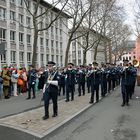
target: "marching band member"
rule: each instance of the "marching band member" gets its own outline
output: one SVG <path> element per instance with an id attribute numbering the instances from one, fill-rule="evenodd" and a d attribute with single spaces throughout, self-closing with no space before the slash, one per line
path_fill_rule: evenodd
<path id="1" fill-rule="evenodd" d="M 49 118 L 49 103 L 50 99 L 52 99 L 53 105 L 53 116 L 51 117 L 56 117 L 58 114 L 58 102 L 57 104 L 58 96 L 58 80 L 59 78 L 58 73 L 55 69 L 55 62 L 51 61 L 49 61 L 48 64 L 48 71 L 46 71 L 46 77 L 47 75 L 46 79 L 47 78 L 44 90 L 43 97 L 44 102 L 45 114 L 43 117 L 43 120 L 45 120 Z"/>
<path id="2" fill-rule="evenodd" d="M 77 96 L 81 96 L 81 89 L 82 87 L 83 95 L 85 95 L 85 78 L 86 74 L 85 71 L 84 66 L 81 65 L 76 75 L 77 79 L 78 87 L 78 91 L 79 95 Z"/>
<path id="3" fill-rule="evenodd" d="M 68 67 L 65 71 L 66 79 L 66 102 L 69 102 L 69 95 L 71 92 L 71 101 L 75 100 L 74 99 L 74 93 L 75 81 L 76 71 L 74 69 L 74 64 L 72 63 L 68 63 Z"/>
<path id="4" fill-rule="evenodd" d="M 101 71 L 98 67 L 98 63 L 97 62 L 93 62 L 93 70 L 90 76 L 91 78 L 91 98 L 89 103 L 94 103 L 94 93 L 96 90 L 96 102 L 100 101 L 99 100 L 99 85 L 101 81 Z"/>

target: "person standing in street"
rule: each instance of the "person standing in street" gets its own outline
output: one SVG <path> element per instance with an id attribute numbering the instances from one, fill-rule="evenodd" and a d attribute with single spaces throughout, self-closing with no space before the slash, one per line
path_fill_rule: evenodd
<path id="1" fill-rule="evenodd" d="M 63 91 L 63 97 L 65 94 L 65 79 L 64 68 L 60 68 L 59 73 L 59 79 L 58 83 L 59 87 L 59 97 L 61 94 L 61 88 Z"/>
<path id="2" fill-rule="evenodd" d="M 74 64 L 72 63 L 68 63 L 68 66 L 66 70 L 65 69 L 66 81 L 66 102 L 69 102 L 69 97 L 70 95 L 69 94 L 71 93 L 71 101 L 75 100 L 74 99 L 74 89 L 75 85 L 76 71 L 74 69 Z"/>
<path id="3" fill-rule="evenodd" d="M 98 67 L 98 63 L 97 62 L 93 62 L 93 70 L 91 76 L 90 74 L 91 80 L 91 96 L 89 104 L 90 102 L 91 104 L 94 103 L 94 94 L 96 91 L 96 102 L 99 102 L 99 86 L 101 82 L 101 71 Z"/>
<path id="4" fill-rule="evenodd" d="M 4 97 L 5 99 L 9 99 L 10 98 L 9 94 L 10 80 L 11 80 L 10 73 L 7 68 L 6 66 L 5 66 L 2 72 L 3 84 L 3 89 Z"/>
<path id="5" fill-rule="evenodd" d="M 85 79 L 86 73 L 83 65 L 81 65 L 76 75 L 77 79 L 78 87 L 78 94 L 79 92 L 78 96 L 81 96 L 81 88 L 83 92 L 83 95 L 85 95 Z"/>
<path id="6" fill-rule="evenodd" d="M 122 99 L 123 101 L 121 107 L 122 105 L 122 107 L 126 105 L 129 106 L 129 99 L 131 94 L 132 88 L 131 90 L 132 86 L 131 86 L 133 82 L 132 77 L 135 73 L 132 67 L 129 66 L 128 61 L 129 60 L 124 60 L 123 63 L 123 69 L 121 73 L 122 80 L 121 81 L 121 85 Z"/>
<path id="7" fill-rule="evenodd" d="M 29 67 L 28 76 L 27 74 L 28 88 L 28 96 L 27 100 L 30 99 L 31 99 L 31 88 L 33 92 L 33 96 L 32 99 L 35 99 L 36 98 L 35 91 L 35 87 L 37 75 L 37 72 L 33 65 L 30 65 Z"/>
<path id="8" fill-rule="evenodd" d="M 43 96 L 44 104 L 45 114 L 42 119 L 45 120 L 49 118 L 49 102 L 52 98 L 53 108 L 53 116 L 51 117 L 56 117 L 58 114 L 58 102 L 57 104 L 58 100 L 58 80 L 59 78 L 58 71 L 55 70 L 55 62 L 51 61 L 49 61 L 47 67 L 48 65 L 48 70 L 47 70 L 45 75 L 47 76 L 46 79 L 45 87 L 43 92 Z"/>

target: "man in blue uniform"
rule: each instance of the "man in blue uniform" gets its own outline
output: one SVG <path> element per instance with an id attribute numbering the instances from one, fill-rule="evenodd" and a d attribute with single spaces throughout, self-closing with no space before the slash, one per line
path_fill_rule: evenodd
<path id="1" fill-rule="evenodd" d="M 91 78 L 91 98 L 89 103 L 92 103 L 90 104 L 94 103 L 94 92 L 96 92 L 96 102 L 100 101 L 99 100 L 99 85 L 101 82 L 101 70 L 100 70 L 97 68 L 98 64 L 97 62 L 93 62 L 93 70 L 90 76 Z"/>
<path id="2" fill-rule="evenodd" d="M 43 118 L 43 120 L 45 120 L 49 118 L 49 103 L 50 99 L 52 99 L 53 107 L 53 116 L 51 117 L 56 117 L 58 114 L 58 106 L 57 102 L 58 98 L 58 80 L 59 78 L 58 73 L 55 69 L 55 62 L 51 61 L 49 61 L 48 64 L 48 71 L 46 71 L 47 75 L 46 73 L 47 79 L 45 89 L 43 96 L 44 102 L 45 114 Z"/>
<path id="3" fill-rule="evenodd" d="M 28 76 L 27 74 L 28 88 L 28 96 L 27 100 L 30 99 L 31 99 L 31 88 L 33 92 L 33 98 L 32 96 L 33 99 L 36 98 L 35 93 L 35 87 L 37 75 L 37 72 L 33 65 L 30 65 L 29 67 Z"/>
<path id="4" fill-rule="evenodd" d="M 81 89 L 82 87 L 83 95 L 85 95 L 85 75 L 86 77 L 84 66 L 81 65 L 78 71 L 77 72 L 76 76 L 78 85 L 78 91 L 79 95 L 77 96 L 81 96 Z"/>
<path id="5" fill-rule="evenodd" d="M 111 85 L 111 68 L 110 63 L 106 63 L 107 67 L 107 87 L 108 93 L 110 93 L 111 87 L 112 83 Z"/>
<path id="6" fill-rule="evenodd" d="M 88 93 L 92 92 L 91 91 L 91 79 L 90 75 L 92 70 L 92 64 L 89 64 L 88 68 L 87 69 L 86 77 L 87 85 Z"/>
<path id="7" fill-rule="evenodd" d="M 123 102 L 121 106 L 122 106 L 122 107 L 126 105 L 129 106 L 129 100 L 130 96 L 132 89 L 131 91 L 131 87 L 133 80 L 132 82 L 131 76 L 134 75 L 134 71 L 128 64 L 128 60 L 124 60 L 123 69 L 122 73 L 121 74 L 122 78 L 121 83 L 121 89 Z"/>
<path id="8" fill-rule="evenodd" d="M 59 72 L 59 79 L 58 83 L 59 87 L 59 97 L 61 94 L 61 88 L 63 91 L 63 97 L 65 94 L 65 78 L 64 69 L 62 67 Z"/>
<path id="9" fill-rule="evenodd" d="M 101 93 L 102 97 L 106 97 L 105 96 L 107 93 L 107 69 L 105 64 L 103 65 L 102 66 L 101 71 L 102 69 L 101 78 Z"/>
<path id="10" fill-rule="evenodd" d="M 66 81 L 66 102 L 69 102 L 69 97 L 70 95 L 69 94 L 71 93 L 71 101 L 75 100 L 74 99 L 74 90 L 75 82 L 76 72 L 73 67 L 74 67 L 74 64 L 72 63 L 68 63 L 68 66 L 66 70 L 65 69 Z"/>

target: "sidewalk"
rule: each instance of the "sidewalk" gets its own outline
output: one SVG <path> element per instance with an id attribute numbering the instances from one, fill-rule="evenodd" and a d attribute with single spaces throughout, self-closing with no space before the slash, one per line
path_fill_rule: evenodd
<path id="1" fill-rule="evenodd" d="M 79 97 L 77 96 L 76 95 L 75 100 L 67 103 L 63 100 L 59 101 L 58 106 L 59 108 L 58 117 L 54 118 L 51 117 L 53 113 L 52 112 L 52 104 L 50 104 L 50 118 L 47 120 L 42 120 L 42 116 L 44 116 L 44 109 L 43 107 L 29 111 L 15 115 L 1 119 L 0 120 L 0 125 L 13 128 L 30 134 L 35 136 L 39 138 L 41 138 L 52 132 L 54 130 L 58 128 L 76 116 L 83 111 L 91 106 L 92 106 L 89 102 L 90 98 L 90 94 L 85 94 L 87 95 Z"/>

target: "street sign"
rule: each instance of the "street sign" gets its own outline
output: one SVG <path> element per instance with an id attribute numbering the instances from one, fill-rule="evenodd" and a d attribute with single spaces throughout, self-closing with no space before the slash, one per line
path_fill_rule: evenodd
<path id="1" fill-rule="evenodd" d="M 6 42 L 1 42 L 0 45 L 0 55 L 5 54 L 5 53 L 6 49 L 5 51 L 6 46 Z"/>

